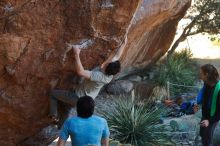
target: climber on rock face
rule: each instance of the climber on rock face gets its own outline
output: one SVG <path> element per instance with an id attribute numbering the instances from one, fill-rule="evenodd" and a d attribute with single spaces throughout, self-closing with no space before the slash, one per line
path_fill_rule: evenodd
<path id="1" fill-rule="evenodd" d="M 81 62 L 80 56 L 81 48 L 77 46 L 80 46 L 78 45 L 68 45 L 73 49 L 75 60 L 76 71 L 78 75 L 85 78 L 85 80 L 76 89 L 72 91 L 62 90 L 54 90 L 56 89 L 51 90 L 50 95 L 50 117 L 54 122 L 58 122 L 59 121 L 57 111 L 57 102 L 58 100 L 63 102 L 69 104 L 74 107 L 78 99 L 79 98 L 83 96 L 91 96 L 94 100 L 99 93 L 102 87 L 107 84 L 112 80 L 114 75 L 115 75 L 120 71 L 121 67 L 119 60 L 122 54 L 124 49 L 127 42 L 127 37 L 126 37 L 123 43 L 116 53 L 111 54 L 109 57 L 100 67 L 97 67 L 90 71 L 85 69 L 84 68 Z"/>

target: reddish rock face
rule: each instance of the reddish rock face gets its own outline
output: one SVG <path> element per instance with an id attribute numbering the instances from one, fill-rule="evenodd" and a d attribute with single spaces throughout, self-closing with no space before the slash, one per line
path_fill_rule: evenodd
<path id="1" fill-rule="evenodd" d="M 131 27 L 128 33 L 129 40 L 122 58 L 123 66 L 123 71 L 120 76 L 134 72 L 140 69 L 146 68 L 157 61 L 158 59 L 166 53 L 170 46 L 174 38 L 179 20 L 183 17 L 186 11 L 191 4 L 191 0 L 145 0 L 141 1 L 134 18 L 131 22 Z"/>
<path id="2" fill-rule="evenodd" d="M 50 84 L 55 80 L 59 80 L 56 88 L 70 89 L 74 86 L 73 79 L 75 75 L 74 70 L 74 60 L 72 51 L 66 50 L 66 43 L 73 43 L 77 44 L 87 40 L 90 42 L 87 49 L 83 50 L 81 53 L 82 62 L 86 69 L 90 69 L 100 64 L 113 52 L 118 48 L 127 34 L 128 40 L 122 58 L 121 57 L 123 68 L 121 75 L 128 74 L 138 69 L 145 68 L 165 54 L 173 40 L 178 22 L 183 16 L 190 4 L 190 0 L 122 0 L 118 1 L 114 0 L 44 0 L 1 0 L 0 5 L 3 9 L 0 9 L 0 105 L 0 145 L 14 146 L 15 144 L 22 145 L 46 145 L 48 141 L 52 140 L 50 136 L 46 137 L 40 130 L 50 125 L 47 118 L 49 107 L 48 92 L 50 88 Z M 43 132 L 49 132 L 44 129 Z M 50 131 L 51 135 L 54 134 Z"/>

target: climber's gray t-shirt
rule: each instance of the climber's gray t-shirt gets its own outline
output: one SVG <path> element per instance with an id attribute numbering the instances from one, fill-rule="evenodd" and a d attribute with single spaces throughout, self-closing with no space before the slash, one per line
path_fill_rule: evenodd
<path id="1" fill-rule="evenodd" d="M 75 91 L 76 95 L 79 97 L 85 96 L 86 95 L 92 97 L 94 99 L 95 99 L 101 89 L 104 85 L 109 83 L 113 78 L 113 75 L 107 76 L 109 75 L 107 75 L 102 72 L 100 67 L 96 67 L 98 68 L 93 69 L 91 72 L 90 80 L 84 80 L 84 81 Z"/>

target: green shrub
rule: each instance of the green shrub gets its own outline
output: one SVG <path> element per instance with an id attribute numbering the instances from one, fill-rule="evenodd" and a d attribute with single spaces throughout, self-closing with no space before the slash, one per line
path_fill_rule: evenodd
<path id="1" fill-rule="evenodd" d="M 107 119 L 110 129 L 112 138 L 121 142 L 122 143 L 129 143 L 135 146 L 142 146 L 161 145 L 159 146 L 166 145 L 172 145 L 169 138 L 164 134 L 163 133 L 165 130 L 165 126 L 163 126 L 160 122 L 160 118 L 162 113 L 166 111 L 165 108 L 161 107 L 151 106 L 153 105 L 149 103 L 147 104 L 141 103 L 141 104 L 135 101 L 130 100 L 132 99 L 119 98 L 112 103 L 113 109 L 112 107 L 110 111 L 100 111 L 101 115 L 103 115 L 103 117 Z"/>
<path id="2" fill-rule="evenodd" d="M 168 81 L 172 83 L 182 85 L 193 86 L 198 76 L 198 70 L 195 61 L 194 61 L 191 59 L 192 55 L 191 51 L 186 49 L 179 52 L 175 52 L 172 56 L 162 63 L 161 64 L 159 67 L 159 71 L 156 78 L 156 82 L 157 82 L 159 86 L 166 86 L 166 84 Z M 190 88 L 176 87 L 175 88 L 170 90 L 176 93 L 175 94 L 184 92 Z"/>

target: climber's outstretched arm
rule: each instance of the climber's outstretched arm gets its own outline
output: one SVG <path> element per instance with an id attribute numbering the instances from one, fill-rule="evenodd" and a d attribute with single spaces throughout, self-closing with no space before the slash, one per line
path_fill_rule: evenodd
<path id="1" fill-rule="evenodd" d="M 127 43 L 127 36 L 126 36 L 124 41 L 122 45 L 120 47 L 116 52 L 117 53 L 113 53 L 106 59 L 108 60 L 105 60 L 103 64 L 102 63 L 101 68 L 102 68 L 107 64 L 111 62 L 113 62 L 119 60 L 124 50 L 125 46 Z"/>
<path id="2" fill-rule="evenodd" d="M 80 51 L 82 51 L 78 48 L 73 48 L 73 50 L 75 57 L 75 62 L 77 74 L 87 79 L 90 79 L 91 73 L 89 70 L 85 70 L 81 62 L 80 58 L 79 54 L 80 56 Z"/>
<path id="3" fill-rule="evenodd" d="M 115 55 L 112 60 L 112 62 L 120 59 L 121 56 L 124 50 L 127 43 L 127 36 L 126 36 L 124 41 L 120 47 L 117 51 Z"/>

